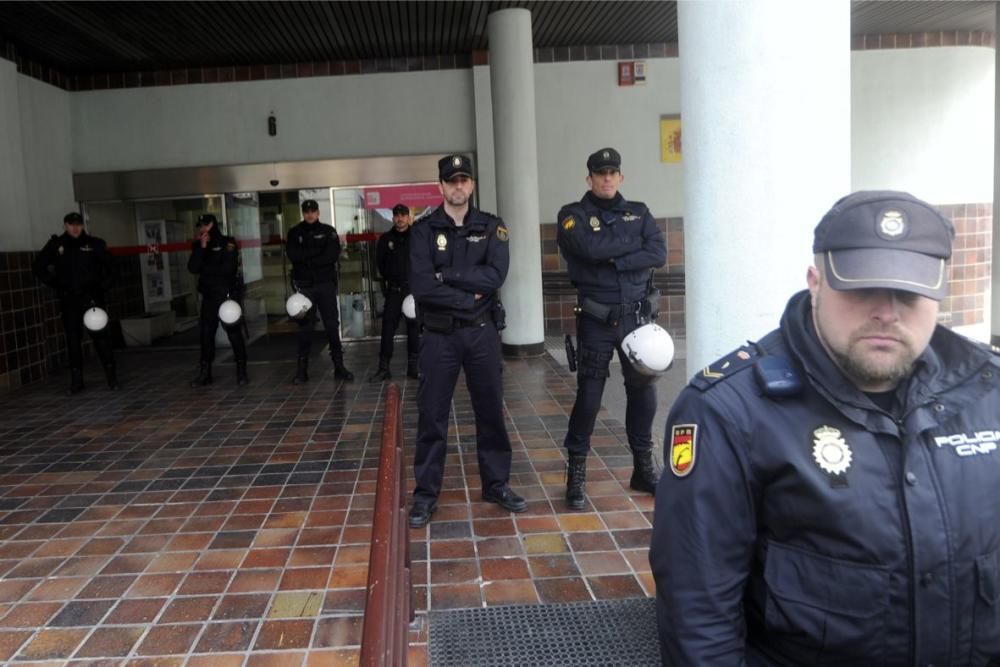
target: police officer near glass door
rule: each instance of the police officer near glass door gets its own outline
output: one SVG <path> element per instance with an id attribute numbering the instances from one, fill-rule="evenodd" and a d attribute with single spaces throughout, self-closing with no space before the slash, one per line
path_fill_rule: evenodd
<path id="1" fill-rule="evenodd" d="M 517 513 L 527 510 L 527 502 L 509 487 L 512 451 L 503 416 L 502 362 L 499 330 L 504 326 L 498 292 L 509 270 L 509 232 L 501 219 L 470 206 L 474 185 L 470 161 L 462 155 L 448 155 L 439 161 L 439 186 L 444 203 L 412 226 L 410 283 L 423 329 L 420 344 L 420 380 L 417 399 L 419 416 L 414 471 L 416 483 L 408 524 L 415 529 L 427 524 L 436 508 L 443 478 L 451 404 L 459 372 L 463 369 L 476 420 L 476 443 L 483 500 Z"/>
<path id="2" fill-rule="evenodd" d="M 415 319 L 403 318 L 403 300 L 410 294 L 409 279 L 410 227 L 412 223 L 411 212 L 407 205 L 400 203 L 393 207 L 393 227 L 379 237 L 376 247 L 376 267 L 383 281 L 384 306 L 381 334 L 379 366 L 377 371 L 368 381 L 381 382 L 391 378 L 390 363 L 393 352 L 393 340 L 401 318 L 405 320 L 407 339 L 407 377 L 418 378 L 419 326 Z"/>
<path id="3" fill-rule="evenodd" d="M 587 455 L 612 357 L 618 351 L 626 392 L 626 432 L 633 459 L 630 488 L 654 494 L 658 474 L 652 455 L 652 424 L 656 408 L 655 378 L 638 372 L 628 360 L 620 344 L 627 334 L 656 317 L 659 295 L 652 282 L 653 271 L 666 262 L 666 244 L 663 234 L 645 204 L 624 199 L 618 190 L 625 179 L 621 172 L 621 155 L 611 147 L 598 150 L 588 157 L 586 181 L 590 189 L 579 202 L 568 203 L 558 213 L 557 242 L 567 265 L 570 280 L 578 291 L 577 322 L 578 350 L 577 393 L 564 443 L 568 454 L 566 500 L 570 509 L 581 510 L 587 505 L 584 490 Z"/>
<path id="4" fill-rule="evenodd" d="M 313 331 L 317 320 L 317 310 L 322 318 L 329 342 L 330 356 L 334 366 L 334 378 L 352 381 L 355 376 L 344 366 L 343 351 L 339 328 L 338 291 L 338 264 L 341 251 L 340 240 L 335 228 L 319 221 L 320 216 L 318 202 L 309 198 L 301 204 L 303 219 L 289 231 L 286 246 L 287 255 L 292 264 L 292 278 L 293 288 L 303 293 L 314 304 L 305 316 L 298 320 L 297 365 L 294 384 L 308 382 L 308 363 Z"/>
<path id="5" fill-rule="evenodd" d="M 206 386 L 213 382 L 212 365 L 215 354 L 215 334 L 220 323 L 219 308 L 228 298 L 241 303 L 243 299 L 243 282 L 239 273 L 240 263 L 239 249 L 235 237 L 222 235 L 216 218 L 213 214 L 207 213 L 198 216 L 198 235 L 192 243 L 192 250 L 188 262 L 188 270 L 198 276 L 198 290 L 201 296 L 201 304 L 199 320 L 200 338 L 200 356 L 199 373 L 190 383 L 192 387 Z M 242 318 L 234 324 L 222 324 L 231 344 L 237 371 L 237 384 L 248 385 L 247 366 L 247 351 Z"/>
<path id="6" fill-rule="evenodd" d="M 57 291 L 71 370 L 71 383 L 67 393 L 72 395 L 84 390 L 82 345 L 85 312 L 94 307 L 105 309 L 104 291 L 112 285 L 114 278 L 114 261 L 104 240 L 85 233 L 83 216 L 74 211 L 64 215 L 64 233 L 59 236 L 53 235 L 33 262 L 33 273 L 40 282 Z M 106 325 L 99 332 L 87 329 L 103 366 L 108 387 L 114 391 L 119 388 L 110 334 Z"/>
<path id="7" fill-rule="evenodd" d="M 1000 353 L 937 324 L 940 300 L 945 296 L 954 230 L 950 221 L 927 203 L 903 192 L 857 192 L 839 200 L 814 229 L 814 265 L 807 269 L 807 288 L 791 297 L 777 329 L 755 343 L 744 345 L 695 375 L 673 405 L 667 420 L 668 467 L 658 484 L 649 557 L 655 582 L 663 665 L 898 665 L 986 667 L 1000 664 Z"/>

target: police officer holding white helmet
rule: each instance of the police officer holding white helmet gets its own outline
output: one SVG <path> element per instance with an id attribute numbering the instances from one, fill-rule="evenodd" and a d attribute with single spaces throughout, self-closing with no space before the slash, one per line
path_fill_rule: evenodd
<path id="1" fill-rule="evenodd" d="M 86 327 L 104 367 L 107 384 L 113 391 L 119 388 L 110 334 L 107 330 L 107 314 L 104 310 L 104 291 L 112 285 L 114 273 L 113 259 L 104 240 L 87 234 L 85 230 L 83 217 L 78 212 L 71 212 L 64 216 L 64 233 L 59 236 L 54 235 L 34 260 L 33 272 L 38 280 L 57 291 L 70 362 L 71 382 L 67 393 L 75 394 L 83 390 L 83 355 L 82 351 L 83 329 Z M 96 309 L 103 313 L 103 325 L 99 314 L 90 312 Z"/>
<path id="2" fill-rule="evenodd" d="M 635 368 L 622 344 L 627 335 L 656 317 L 660 293 L 652 285 L 652 272 L 666 262 L 665 237 L 644 203 L 625 200 L 619 192 L 623 179 L 620 153 L 611 147 L 597 150 L 587 160 L 589 190 L 580 201 L 567 204 L 558 213 L 557 241 L 566 262 L 570 279 L 578 291 L 577 330 L 579 344 L 577 393 L 565 441 L 568 456 L 566 500 L 571 510 L 582 510 L 587 506 L 584 491 L 587 455 L 611 360 L 617 350 L 621 362 L 626 392 L 626 431 L 633 458 L 631 489 L 653 493 L 659 475 L 652 457 L 652 423 L 657 408 L 654 380 L 662 359 Z M 629 344 L 638 344 L 641 339 L 634 337 Z"/>
<path id="3" fill-rule="evenodd" d="M 192 387 L 205 386 L 213 382 L 212 365 L 215 354 L 215 334 L 221 321 L 232 347 L 237 371 L 237 384 L 248 385 L 246 344 L 242 323 L 242 308 L 238 305 L 243 296 L 243 283 L 239 271 L 239 249 L 235 238 L 223 235 L 213 214 L 207 213 L 198 217 L 198 236 L 192 243 L 192 250 L 187 270 L 199 276 L 198 289 L 201 295 L 201 307 L 199 320 L 201 351 L 198 375 L 191 382 Z"/>

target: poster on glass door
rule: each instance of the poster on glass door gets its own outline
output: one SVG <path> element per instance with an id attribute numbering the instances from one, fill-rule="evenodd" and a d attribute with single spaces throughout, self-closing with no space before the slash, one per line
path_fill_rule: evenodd
<path id="1" fill-rule="evenodd" d="M 146 252 L 140 256 L 140 264 L 143 292 L 147 311 L 155 310 L 150 306 L 159 303 L 169 303 L 172 297 L 168 256 L 161 250 L 166 240 L 166 228 L 165 219 L 138 221 L 138 243 L 146 247 Z"/>

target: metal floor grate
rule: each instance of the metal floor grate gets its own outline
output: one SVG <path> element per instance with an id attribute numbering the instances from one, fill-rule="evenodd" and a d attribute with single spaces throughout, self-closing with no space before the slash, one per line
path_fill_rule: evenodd
<path id="1" fill-rule="evenodd" d="M 540 605 L 518 605 L 429 612 L 429 650 L 431 667 L 552 667 L 618 666 L 625 667 L 660 666 L 660 659 L 656 633 L 655 600 L 647 598 Z"/>

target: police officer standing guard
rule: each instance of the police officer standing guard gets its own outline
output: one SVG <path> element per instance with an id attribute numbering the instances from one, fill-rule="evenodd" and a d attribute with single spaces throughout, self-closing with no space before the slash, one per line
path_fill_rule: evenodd
<path id="1" fill-rule="evenodd" d="M 614 148 L 604 148 L 589 156 L 587 183 L 590 189 L 579 202 L 567 204 L 558 213 L 557 242 L 566 261 L 570 280 L 577 289 L 578 388 L 564 444 L 568 453 L 566 501 L 571 509 L 582 510 L 586 504 L 584 489 L 587 455 L 611 360 L 616 349 L 620 358 L 626 393 L 626 433 L 633 456 L 634 469 L 630 481 L 631 489 L 654 493 L 658 475 L 652 456 L 652 424 L 656 409 L 655 378 L 638 372 L 629 362 L 620 344 L 627 334 L 656 316 L 659 296 L 652 283 L 653 270 L 666 262 L 666 244 L 662 233 L 645 204 L 625 200 L 618 191 L 624 179 L 620 169 L 621 157 Z"/>
<path id="2" fill-rule="evenodd" d="M 239 275 L 239 250 L 235 238 L 223 235 L 213 214 L 205 213 L 198 218 L 199 234 L 192 244 L 192 250 L 188 263 L 188 271 L 199 276 L 198 290 L 201 295 L 201 305 L 199 321 L 201 350 L 199 373 L 190 383 L 192 387 L 206 386 L 213 382 L 212 365 L 215 354 L 215 335 L 220 322 L 219 311 L 220 305 L 228 299 L 242 302 L 242 281 Z M 244 338 L 241 319 L 234 324 L 222 324 L 232 346 L 237 369 L 237 383 L 244 386 L 248 383 L 246 342 Z"/>
<path id="3" fill-rule="evenodd" d="M 412 220 L 409 207 L 401 203 L 393 207 L 393 228 L 380 236 L 376 248 L 376 266 L 384 282 L 383 320 L 381 334 L 379 369 L 369 380 L 373 382 L 381 382 L 391 378 L 390 363 L 393 351 L 393 339 L 403 312 L 403 301 L 410 292 L 409 277 L 410 227 Z M 407 334 L 407 375 L 412 378 L 418 378 L 418 358 L 419 330 L 417 320 L 405 318 Z"/>
<path id="4" fill-rule="evenodd" d="M 288 257 L 292 264 L 292 286 L 309 298 L 314 306 L 298 321 L 297 367 L 294 384 L 308 382 L 308 362 L 313 330 L 317 319 L 317 309 L 322 317 L 328 340 L 331 359 L 334 365 L 334 378 L 352 381 L 355 377 L 344 365 L 339 326 L 337 270 L 341 249 L 339 237 L 333 226 L 319 222 L 319 206 L 315 200 L 307 199 L 301 205 L 303 220 L 289 231 L 286 248 Z"/>
<path id="5" fill-rule="evenodd" d="M 451 155 L 439 160 L 439 187 L 445 202 L 413 226 L 411 233 L 411 285 L 423 327 L 420 355 L 420 380 L 417 399 L 419 416 L 414 471 L 416 482 L 408 524 L 415 529 L 427 524 L 436 508 L 444 471 L 450 408 L 459 371 L 464 370 L 476 421 L 476 442 L 483 501 L 495 503 L 514 513 L 527 510 L 527 503 L 509 487 L 512 454 L 510 441 L 504 424 L 500 342 L 501 312 L 497 294 L 509 271 L 508 232 L 502 220 L 470 206 L 474 186 L 471 164 L 465 156 Z"/>
<path id="6" fill-rule="evenodd" d="M 60 236 L 53 235 L 36 258 L 32 269 L 37 279 L 58 292 L 61 313 L 70 363 L 71 381 L 68 393 L 75 394 L 84 389 L 82 368 L 83 364 L 82 341 L 85 311 L 93 307 L 104 308 L 104 291 L 113 283 L 114 269 L 113 260 L 104 240 L 91 236 L 84 231 L 82 216 L 75 211 L 64 216 L 64 233 Z M 107 384 L 113 391 L 119 388 L 110 335 L 106 326 L 102 330 L 89 332 L 105 371 Z"/>
<path id="7" fill-rule="evenodd" d="M 937 324 L 940 300 L 945 297 L 954 230 L 950 221 L 928 204 L 903 192 L 858 192 L 839 200 L 814 229 L 814 265 L 807 268 L 807 289 L 791 296 L 778 328 L 759 341 L 741 347 L 696 375 L 674 403 L 667 421 L 670 469 L 659 481 L 649 556 L 655 581 L 663 665 L 900 665 L 986 667 L 1000 662 L 1000 355 Z"/>

